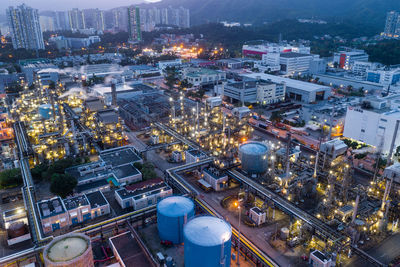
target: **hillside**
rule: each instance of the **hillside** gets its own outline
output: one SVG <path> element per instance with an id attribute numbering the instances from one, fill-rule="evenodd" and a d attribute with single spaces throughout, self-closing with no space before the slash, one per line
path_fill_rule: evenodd
<path id="1" fill-rule="evenodd" d="M 384 24 L 387 11 L 394 10 L 400 10 L 400 0 L 298 0 L 200 0 L 164 0 L 154 5 L 166 7 L 171 6 L 177 7 L 182 6 L 190 9 L 191 13 L 192 24 L 200 24 L 208 22 L 221 21 L 225 20 L 232 21 L 238 21 L 244 23 L 259 23 L 270 22 L 284 19 L 301 18 L 312 18 L 310 17 L 339 21 L 346 20 L 350 20 L 371 26 L 377 29 L 382 29 Z"/>

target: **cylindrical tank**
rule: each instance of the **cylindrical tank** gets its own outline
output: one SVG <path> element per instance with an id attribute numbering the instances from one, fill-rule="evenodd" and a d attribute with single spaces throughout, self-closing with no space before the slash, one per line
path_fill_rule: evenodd
<path id="1" fill-rule="evenodd" d="M 82 234 L 72 233 L 55 238 L 44 250 L 43 255 L 46 267 L 61 267 L 59 266 L 68 267 L 92 267 L 94 266 L 92 249 L 90 240 L 87 236 Z"/>
<path id="2" fill-rule="evenodd" d="M 280 236 L 282 240 L 287 240 L 287 239 L 289 236 L 289 229 L 287 227 L 283 227 L 282 229 L 281 227 L 281 231 Z"/>
<path id="3" fill-rule="evenodd" d="M 160 239 L 173 242 L 174 244 L 183 243 L 183 227 L 189 219 L 193 217 L 195 213 L 195 206 L 192 200 L 185 197 L 179 196 L 172 196 L 164 199 L 159 202 L 157 206 L 157 223 L 159 235 Z"/>
<path id="4" fill-rule="evenodd" d="M 40 116 L 44 119 L 50 119 L 53 113 L 52 105 L 50 104 L 43 104 L 39 106 L 39 112 Z M 55 108 L 55 112 L 58 112 L 58 106 L 56 103 L 54 107 Z"/>
<path id="5" fill-rule="evenodd" d="M 241 162 L 242 168 L 245 171 L 250 174 L 257 174 L 262 173 L 266 171 L 268 166 L 268 148 L 265 144 L 258 142 L 249 142 L 242 144 L 239 148 L 239 154 Z"/>
<path id="6" fill-rule="evenodd" d="M 184 227 L 184 243 L 185 267 L 218 267 L 223 266 L 228 267 L 230 266 L 231 252 L 231 242 L 232 230 L 230 225 L 223 220 L 215 217 L 207 216 L 200 216 L 202 217 L 197 217 L 189 221 Z"/>

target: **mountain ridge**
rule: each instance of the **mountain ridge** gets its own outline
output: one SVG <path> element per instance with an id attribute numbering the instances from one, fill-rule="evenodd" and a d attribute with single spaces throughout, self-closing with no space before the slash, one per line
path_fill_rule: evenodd
<path id="1" fill-rule="evenodd" d="M 387 11 L 396 10 L 400 11 L 400 0 L 304 0 L 201 0 L 164 0 L 160 2 L 146 5 L 153 5 L 161 7 L 177 7 L 182 6 L 189 9 L 191 13 L 191 20 L 193 25 L 227 20 L 245 23 L 261 24 L 267 22 L 272 22 L 285 19 L 312 18 L 325 19 L 331 21 L 351 20 L 363 24 L 383 28 Z"/>

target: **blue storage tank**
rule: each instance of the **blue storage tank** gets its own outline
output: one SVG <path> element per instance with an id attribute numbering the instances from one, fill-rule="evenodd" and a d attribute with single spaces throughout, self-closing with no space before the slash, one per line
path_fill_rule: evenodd
<path id="1" fill-rule="evenodd" d="M 265 144 L 258 142 L 249 142 L 242 144 L 239 148 L 239 156 L 241 161 L 242 169 L 250 174 L 258 174 L 266 172 L 268 167 L 268 148 Z"/>
<path id="2" fill-rule="evenodd" d="M 184 255 L 185 267 L 218 267 L 223 266 L 228 267 L 230 266 L 231 246 L 231 239 L 232 233 L 231 226 L 223 220 L 212 216 L 200 216 L 202 217 L 197 217 L 189 221 L 184 227 Z"/>
<path id="3" fill-rule="evenodd" d="M 39 106 L 39 113 L 42 118 L 48 120 L 46 119 L 50 119 L 53 116 L 53 112 L 52 105 L 50 104 L 43 104 Z M 58 112 L 58 106 L 56 103 L 54 107 L 55 108 L 55 112 Z"/>
<path id="4" fill-rule="evenodd" d="M 174 244 L 178 244 L 183 242 L 183 225 L 191 218 L 195 215 L 195 206 L 192 200 L 185 197 L 179 196 L 172 196 L 164 199 L 159 202 L 157 206 L 157 224 L 160 240 L 167 240 L 173 242 Z"/>

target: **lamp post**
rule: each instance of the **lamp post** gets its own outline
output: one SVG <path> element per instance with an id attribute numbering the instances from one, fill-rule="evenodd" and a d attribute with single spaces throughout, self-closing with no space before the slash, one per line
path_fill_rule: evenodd
<path id="1" fill-rule="evenodd" d="M 237 256 L 237 266 L 240 266 L 239 258 L 240 250 L 240 233 L 241 217 L 241 211 L 239 198 L 237 202 L 235 202 L 235 206 L 239 207 L 238 208 L 239 215 L 238 230 L 238 239 Z"/>

